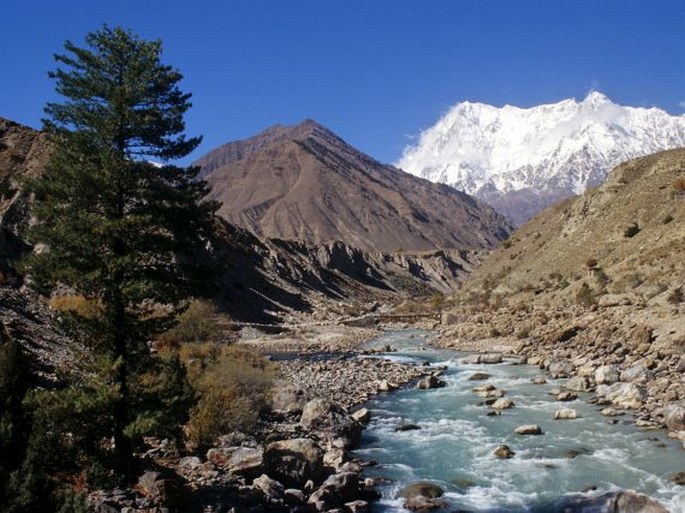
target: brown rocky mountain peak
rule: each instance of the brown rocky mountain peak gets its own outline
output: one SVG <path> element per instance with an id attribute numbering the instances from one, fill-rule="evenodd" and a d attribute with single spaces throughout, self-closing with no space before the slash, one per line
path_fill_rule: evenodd
<path id="1" fill-rule="evenodd" d="M 487 248 L 506 238 L 511 228 L 507 221 L 488 206 L 465 194 L 443 185 L 436 185 L 379 162 L 355 149 L 331 131 L 311 119 L 293 126 L 276 125 L 249 139 L 226 144 L 212 151 L 197 162 L 212 188 L 212 197 L 222 202 L 221 215 L 231 222 L 248 229 L 260 236 L 303 241 L 309 244 L 319 244 L 339 240 L 349 245 L 370 251 L 421 251 L 445 248 Z"/>

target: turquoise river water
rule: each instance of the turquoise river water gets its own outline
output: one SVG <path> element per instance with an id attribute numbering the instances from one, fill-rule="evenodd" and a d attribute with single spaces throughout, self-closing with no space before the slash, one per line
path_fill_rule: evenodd
<path id="1" fill-rule="evenodd" d="M 530 379 L 542 373 L 538 368 L 526 365 L 477 365 L 460 363 L 464 354 L 432 349 L 426 343 L 430 333 L 408 330 L 389 333 L 369 343 L 369 347 L 382 347 L 389 344 L 398 350 L 383 356 L 394 359 L 427 362 L 448 366 L 442 378 L 448 384 L 444 388 L 428 390 L 405 389 L 379 396 L 367 404 L 372 416 L 356 455 L 363 459 L 378 461 L 378 466 L 369 468 L 366 475 L 378 479 L 382 498 L 375 506 L 374 512 L 403 511 L 397 495 L 401 488 L 415 481 L 431 481 L 444 488 L 449 511 L 467 511 L 492 513 L 521 512 L 545 513 L 565 510 L 563 504 L 584 494 L 592 496 L 620 489 L 632 489 L 658 499 L 672 512 L 685 512 L 685 490 L 669 481 L 667 476 L 685 469 L 685 454 L 679 443 L 671 440 L 662 431 L 642 431 L 634 426 L 630 413 L 620 418 L 616 425 L 600 414 L 599 407 L 585 403 L 590 394 L 581 394 L 577 401 L 560 403 L 547 393 L 565 380 L 549 380 L 545 385 L 533 385 Z M 489 408 L 476 405 L 481 400 L 471 389 L 486 382 L 467 379 L 475 372 L 485 372 L 493 375 L 487 382 L 505 390 L 516 406 L 498 416 L 487 416 Z M 542 436 L 522 436 L 512 434 L 516 425 L 540 424 L 544 432 Z M 494 449 L 504 443 L 517 453 L 511 460 L 499 460 L 492 455 Z M 554 420 L 555 410 L 573 407 L 580 417 L 574 420 Z M 397 432 L 395 427 L 407 423 L 417 424 L 421 429 Z M 570 458 L 569 451 L 574 451 L 577 456 Z"/>

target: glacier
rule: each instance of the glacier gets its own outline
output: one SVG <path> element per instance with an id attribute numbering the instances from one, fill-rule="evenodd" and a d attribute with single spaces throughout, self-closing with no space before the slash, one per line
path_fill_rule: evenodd
<path id="1" fill-rule="evenodd" d="M 623 161 L 667 149 L 685 146 L 685 115 L 674 116 L 661 109 L 617 105 L 599 91 L 591 91 L 583 100 L 567 99 L 556 103 L 524 108 L 508 105 L 501 107 L 467 101 L 456 104 L 433 126 L 422 132 L 416 143 L 405 148 L 395 166 L 431 181 L 445 183 L 486 201 L 519 225 L 553 202 L 582 192 L 601 183 L 610 169 Z"/>

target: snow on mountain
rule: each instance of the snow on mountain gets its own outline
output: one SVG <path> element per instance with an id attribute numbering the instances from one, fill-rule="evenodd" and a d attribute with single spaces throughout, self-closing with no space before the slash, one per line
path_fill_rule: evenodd
<path id="1" fill-rule="evenodd" d="M 617 105 L 600 92 L 593 91 L 581 102 L 569 98 L 558 103 L 525 108 L 506 105 L 500 108 L 480 103 L 464 102 L 457 104 L 433 126 L 422 133 L 417 144 L 406 148 L 402 157 L 395 165 L 408 172 L 435 182 L 446 183 L 489 202 L 498 210 L 520 224 L 554 201 L 581 193 L 587 188 L 600 184 L 610 169 L 623 161 L 667 149 L 685 146 L 685 115 L 673 116 L 658 108 L 636 108 Z"/>

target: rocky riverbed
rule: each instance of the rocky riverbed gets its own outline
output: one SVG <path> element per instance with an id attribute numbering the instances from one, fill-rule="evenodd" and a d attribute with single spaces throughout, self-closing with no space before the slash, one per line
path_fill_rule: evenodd
<path id="1" fill-rule="evenodd" d="M 577 306 L 554 310 L 531 307 L 514 312 L 509 308 L 487 312 L 463 312 L 458 319 L 458 325 L 447 323 L 441 326 L 441 336 L 436 342 L 437 347 L 516 356 L 549 372 L 553 378 L 569 378 L 563 387 L 570 392 L 593 392 L 597 404 L 607 406 L 607 416 L 633 412 L 636 425 L 644 429 L 667 429 L 671 437 L 682 441 L 685 449 L 685 316 L 675 307 L 649 308 L 635 300 L 625 297 L 604 297 L 600 305 L 588 309 Z"/>
<path id="2" fill-rule="evenodd" d="M 275 387 L 272 412 L 255 433 L 248 435 L 236 433 L 221 437 L 215 446 L 203 452 L 179 458 L 173 456 L 164 443 L 156 445 L 146 456 L 145 460 L 150 470 L 142 475 L 137 486 L 129 490 L 115 490 L 106 494 L 95 494 L 92 498 L 101 512 L 142 513 L 169 511 L 235 512 L 252 511 L 305 512 L 330 511 L 365 512 L 376 497 L 373 480 L 361 478 L 362 469 L 369 464 L 351 456 L 350 452 L 359 442 L 364 423 L 368 421 L 368 411 L 358 406 L 374 395 L 395 390 L 435 371 L 429 366 L 404 364 L 377 357 L 335 357 L 321 361 L 310 356 L 277 360 L 282 374 Z M 348 350 L 364 338 L 352 335 L 347 340 L 357 340 L 342 347 Z M 268 347 L 282 354 L 284 344 L 276 342 Z"/>

